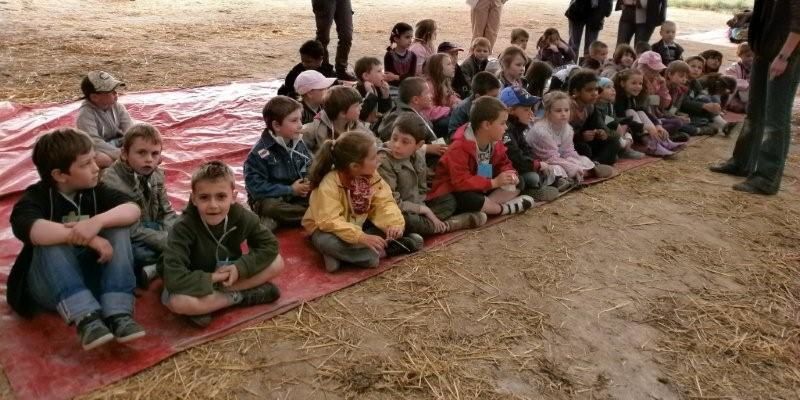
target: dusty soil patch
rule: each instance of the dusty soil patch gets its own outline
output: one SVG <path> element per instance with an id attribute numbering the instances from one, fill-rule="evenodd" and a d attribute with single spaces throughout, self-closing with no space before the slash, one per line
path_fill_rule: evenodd
<path id="1" fill-rule="evenodd" d="M 728 189 L 737 180 L 707 172 L 706 165 L 729 154 L 733 140 L 715 137 L 690 148 L 678 161 L 657 163 L 585 190 L 497 226 L 477 231 L 458 243 L 416 256 L 381 276 L 244 331 L 185 352 L 131 378 L 86 397 L 91 398 L 465 398 L 593 398 L 597 399 L 794 398 L 800 396 L 799 345 L 800 254 L 797 249 L 800 208 L 797 204 L 798 154 L 793 150 L 787 169 L 785 190 L 772 198 L 745 196 Z M 0 2 L 5 18 L 0 21 L 0 98 L 22 102 L 60 101 L 77 97 L 77 80 L 87 69 L 104 68 L 129 81 L 131 91 L 280 77 L 294 63 L 299 42 L 314 35 L 310 4 L 285 1 L 226 1 L 202 3 L 183 1 L 93 2 L 89 1 Z M 462 2 L 412 1 L 399 5 L 370 0 L 353 2 L 358 15 L 353 57 L 382 54 L 391 25 L 412 15 L 440 20 L 440 40 L 468 41 L 468 16 Z M 566 30 L 562 1 L 513 0 L 505 10 L 499 43 L 506 43 L 511 27 L 527 27 L 534 38 L 549 25 Z M 728 16 L 709 12 L 676 10 L 670 14 L 684 32 L 721 26 Z M 101 6 L 105 11 L 87 23 L 85 10 Z M 616 15 L 601 38 L 613 43 Z M 683 43 L 690 55 L 708 46 Z M 0 398 L 11 396 L 6 382 L 0 386 Z"/>

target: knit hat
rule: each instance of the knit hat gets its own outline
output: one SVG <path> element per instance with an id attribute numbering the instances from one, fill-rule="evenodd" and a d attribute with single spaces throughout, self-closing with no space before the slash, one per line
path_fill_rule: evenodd
<path id="1" fill-rule="evenodd" d="M 613 86 L 613 81 L 608 78 L 604 77 L 600 77 L 598 80 L 598 87 L 602 88 L 611 87 Z"/>

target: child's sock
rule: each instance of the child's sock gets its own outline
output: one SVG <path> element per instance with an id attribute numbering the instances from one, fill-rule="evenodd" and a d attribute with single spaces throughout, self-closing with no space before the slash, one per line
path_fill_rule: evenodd
<path id="1" fill-rule="evenodd" d="M 523 195 L 515 198 L 507 202 L 502 205 L 502 210 L 501 215 L 504 215 L 520 213 L 532 207 L 534 203 L 534 199 L 527 195 Z"/>
<path id="2" fill-rule="evenodd" d="M 230 301 L 232 305 L 236 305 L 242 302 L 243 298 L 243 297 L 240 291 L 225 291 L 227 292 L 223 292 L 223 293 Z"/>

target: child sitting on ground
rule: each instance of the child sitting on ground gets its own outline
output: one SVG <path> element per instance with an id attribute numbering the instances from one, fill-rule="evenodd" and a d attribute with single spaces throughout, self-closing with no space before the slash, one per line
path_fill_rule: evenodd
<path id="1" fill-rule="evenodd" d="M 507 128 L 503 140 L 507 150 L 507 154 L 514 168 L 520 175 L 525 187 L 524 194 L 530 195 L 536 201 L 551 201 L 558 197 L 559 190 L 549 185 L 555 183 L 556 178 L 549 166 L 533 157 L 533 152 L 526 140 L 525 136 L 530 128 L 534 121 L 534 107 L 539 104 L 540 98 L 531 95 L 522 88 L 507 87 L 502 90 L 499 97 L 508 110 Z"/>
<path id="2" fill-rule="evenodd" d="M 336 74 L 332 65 L 324 62 L 324 47 L 319 41 L 313 40 L 309 40 L 302 45 L 299 50 L 301 62 L 294 66 L 287 74 L 283 84 L 278 90 L 277 94 L 295 98 L 298 96 L 295 90 L 294 82 L 301 73 L 308 70 L 314 70 L 329 78 L 335 78 Z"/>
<path id="3" fill-rule="evenodd" d="M 487 221 L 487 215 L 480 212 L 455 215 L 456 205 L 453 195 L 445 195 L 431 201 L 424 201 L 428 189 L 427 182 L 428 170 L 426 163 L 425 154 L 422 150 L 427 133 L 424 123 L 412 113 L 407 112 L 398 117 L 390 140 L 381 151 L 385 154 L 379 168 L 379 172 L 391 189 L 395 199 L 404 217 L 406 234 L 415 233 L 425 236 L 481 226 Z"/>
<path id="4" fill-rule="evenodd" d="M 472 81 L 472 89 L 473 95 L 466 98 L 453 108 L 449 119 L 448 136 L 451 137 L 459 127 L 469 122 L 469 113 L 474 100 L 483 96 L 498 97 L 501 86 L 500 82 L 495 76 L 488 72 L 484 71 L 475 75 Z"/>
<path id="5" fill-rule="evenodd" d="M 623 43 L 617 46 L 613 55 L 611 62 L 605 65 L 601 74 L 601 77 L 605 77 L 612 80 L 616 74 L 621 71 L 632 67 L 637 58 L 636 52 L 634 50 L 630 45 Z"/>
<path id="6" fill-rule="evenodd" d="M 303 139 L 311 154 L 315 153 L 321 143 L 328 139 L 333 139 L 350 130 L 367 130 L 366 126 L 360 121 L 362 98 L 356 89 L 350 87 L 338 86 L 329 89 L 323 101 L 323 109 L 312 122 L 304 125 L 302 129 Z"/>
<path id="7" fill-rule="evenodd" d="M 118 80 L 106 72 L 100 71 L 92 71 L 82 79 L 81 88 L 84 98 L 77 115 L 76 125 L 78 129 L 88 134 L 92 138 L 96 151 L 96 162 L 100 168 L 106 168 L 119 158 L 120 152 L 119 148 L 124 134 L 133 123 L 125 107 L 117 101 L 118 97 L 116 89 L 125 86 L 125 83 Z"/>
<path id="8" fill-rule="evenodd" d="M 120 159 L 104 172 L 102 180 L 107 186 L 129 195 L 141 209 L 140 222 L 131 228 L 131 237 L 137 283 L 141 287 L 145 287 L 156 275 L 155 264 L 167 245 L 167 234 L 178 218 L 167 197 L 164 172 L 158 167 L 161 163 L 162 139 L 158 130 L 150 124 L 140 123 L 133 125 L 126 133 L 123 139 Z"/>
<path id="9" fill-rule="evenodd" d="M 711 135 L 715 134 L 724 128 L 724 120 L 720 116 L 723 107 L 717 102 L 712 102 L 702 85 L 700 79 L 703 75 L 703 71 L 705 64 L 705 60 L 699 56 L 693 56 L 686 59 L 690 71 L 687 86 L 687 92 L 680 102 L 679 111 L 688 115 L 693 125 L 704 130 L 704 133 Z M 712 127 L 707 130 L 704 127 Z"/>
<path id="10" fill-rule="evenodd" d="M 191 177 L 191 198 L 179 221 L 170 230 L 167 247 L 159 263 L 159 271 L 165 283 L 161 301 L 172 313 L 187 316 L 191 322 L 201 327 L 211 324 L 211 313 L 235 305 L 244 307 L 275 302 L 280 296 L 278 288 L 269 282 L 283 270 L 283 261 L 278 252 L 278 241 L 259 220 L 258 216 L 236 202 L 235 181 L 233 171 L 225 164 L 219 161 L 212 161 L 201 165 Z M 242 246 L 246 242 L 248 249 L 247 255 L 242 253 Z"/>
<path id="11" fill-rule="evenodd" d="M 575 63 L 576 59 L 576 55 L 570 47 L 561 37 L 557 29 L 553 28 L 547 28 L 537 43 L 538 57 L 541 60 L 550 63 L 555 70 L 565 65 Z"/>
<path id="12" fill-rule="evenodd" d="M 536 157 L 550 165 L 559 167 L 556 171 L 556 176 L 565 177 L 580 182 L 591 175 L 601 178 L 606 178 L 613 175 L 614 171 L 611 166 L 593 162 L 587 157 L 579 155 L 574 148 L 574 133 L 569 123 L 570 115 L 570 97 L 564 92 L 557 91 L 548 93 L 544 98 L 545 118 L 536 122 L 526 138 Z"/>
<path id="13" fill-rule="evenodd" d="M 422 111 L 422 115 L 432 122 L 433 129 L 439 137 L 446 136 L 449 123 L 449 119 L 452 108 L 460 102 L 460 98 L 455 93 L 451 85 L 455 70 L 454 65 L 450 56 L 444 53 L 438 53 L 429 58 L 426 68 L 426 75 L 428 80 L 428 84 L 432 89 L 433 99 L 432 106 Z"/>
<path id="14" fill-rule="evenodd" d="M 692 120 L 688 115 L 680 111 L 682 104 L 686 97 L 689 90 L 687 84 L 690 71 L 689 65 L 685 62 L 677 59 L 668 65 L 664 73 L 667 87 L 670 97 L 670 102 L 665 107 L 664 114 L 674 118 L 679 118 L 683 124 L 691 124 Z M 715 133 L 716 129 L 709 126 L 702 126 L 690 125 L 692 129 L 683 130 L 688 134 L 693 136 L 700 135 L 706 135 Z"/>
<path id="15" fill-rule="evenodd" d="M 100 170 L 95 162 L 92 139 L 81 131 L 70 128 L 62 128 L 40 136 L 34 145 L 32 159 L 41 180 L 27 188 L 13 207 L 10 220 L 13 233 L 24 245 L 8 276 L 6 297 L 11 308 L 21 316 L 30 317 L 37 308 L 58 312 L 68 325 L 76 324 L 80 342 L 84 350 L 93 349 L 115 338 L 119 342 L 127 342 L 144 336 L 146 331 L 132 319 L 135 281 L 129 226 L 137 222 L 140 216 L 139 207 L 124 194 L 98 182 Z"/>
<path id="16" fill-rule="evenodd" d="M 434 45 L 434 41 L 436 37 L 437 29 L 435 21 L 431 19 L 423 19 L 416 24 L 416 28 L 414 34 L 414 42 L 409 46 L 409 51 L 415 54 L 417 62 L 415 69 L 416 75 L 419 76 L 423 75 L 424 71 L 424 67 L 429 57 L 435 54 Z"/>
<path id="17" fill-rule="evenodd" d="M 616 118 L 614 107 L 614 103 L 616 100 L 616 91 L 612 80 L 602 77 L 598 79 L 599 96 L 595 108 L 599 113 L 606 127 L 616 132 L 620 139 L 620 148 L 619 157 L 629 159 L 640 159 L 644 157 L 644 154 L 633 149 L 634 140 L 632 135 L 628 128 L 628 121 Z"/>
<path id="18" fill-rule="evenodd" d="M 499 76 L 498 75 L 503 87 L 512 86 L 524 88 L 527 84 L 524 77 L 527 59 L 522 49 L 516 46 L 510 46 L 504 50 L 500 57 L 501 70 Z"/>
<path id="19" fill-rule="evenodd" d="M 705 61 L 703 69 L 703 74 L 715 73 L 719 72 L 723 59 L 723 54 L 719 51 L 712 49 L 701 52 L 700 55 Z"/>
<path id="20" fill-rule="evenodd" d="M 343 262 L 360 267 L 374 268 L 378 266 L 380 258 L 416 252 L 423 247 L 423 238 L 414 232 L 403 237 L 405 226 L 403 216 L 394 199 L 390 188 L 377 172 L 378 162 L 377 148 L 373 135 L 361 132 L 347 132 L 337 139 L 325 141 L 316 155 L 311 169 L 310 178 L 313 190 L 310 196 L 310 204 L 302 223 L 307 232 L 311 234 L 311 243 L 322 254 L 327 272 L 337 271 Z M 369 220 L 369 226 L 364 225 Z"/>
<path id="21" fill-rule="evenodd" d="M 402 114 L 406 112 L 411 112 L 418 116 L 421 121 L 425 124 L 428 135 L 425 141 L 426 143 L 423 147 L 427 155 L 434 156 L 438 156 L 444 153 L 447 147 L 443 138 L 439 138 L 434 131 L 430 121 L 425 118 L 422 114 L 426 109 L 432 107 L 432 92 L 426 80 L 419 77 L 412 77 L 407 79 L 400 85 L 399 92 L 399 97 L 395 109 L 391 112 L 383 117 L 374 132 L 382 142 L 389 141 L 394 128 L 394 124 L 397 118 Z"/>
<path id="22" fill-rule="evenodd" d="M 661 125 L 656 117 L 650 114 L 646 106 L 647 102 L 647 93 L 644 89 L 644 78 L 641 72 L 635 69 L 626 69 L 616 75 L 614 81 L 616 94 L 615 113 L 618 118 L 630 118 L 628 126 L 637 144 L 642 145 L 645 153 L 652 156 L 671 157 L 675 151 L 683 147 L 683 144 L 674 143 L 669 138 L 669 134 Z"/>
<path id="23" fill-rule="evenodd" d="M 750 73 L 754 57 L 754 53 L 747 42 L 738 45 L 737 50 L 738 61 L 726 69 L 725 74 L 736 79 L 737 83 L 736 92 L 730 98 L 726 106 L 727 110 L 737 113 L 745 113 L 749 100 L 749 85 Z"/>
<path id="24" fill-rule="evenodd" d="M 668 132 L 672 141 L 681 142 L 685 142 L 689 140 L 689 135 L 696 135 L 697 129 L 685 121 L 678 117 L 668 115 L 667 111 L 672 101 L 663 72 L 667 68 L 661 61 L 660 55 L 653 51 L 647 51 L 641 55 L 634 65 L 643 75 L 644 89 L 647 95 L 644 106 L 650 115 L 658 119 L 658 123 Z"/>
<path id="25" fill-rule="evenodd" d="M 530 94 L 541 98 L 544 94 L 544 92 L 548 85 L 553 73 L 553 68 L 548 63 L 536 60 L 532 62 L 526 70 L 525 79 L 527 83 L 526 89 Z"/>
<path id="26" fill-rule="evenodd" d="M 506 153 L 506 148 L 502 141 L 505 132 L 508 115 L 506 108 L 497 98 L 484 96 L 475 100 L 470 113 L 470 123 L 461 127 L 456 132 L 451 145 L 439 161 L 437 166 L 432 189 L 428 196 L 428 200 L 433 201 L 440 197 L 451 194 L 455 197 L 458 213 L 482 212 L 488 215 L 503 215 L 521 213 L 533 206 L 534 200 L 530 196 L 524 195 L 520 196 L 520 181 Z"/>
<path id="27" fill-rule="evenodd" d="M 400 22 L 395 25 L 390 34 L 390 44 L 384 57 L 384 65 L 386 73 L 386 79 L 391 86 L 398 87 L 406 78 L 416 76 L 417 74 L 417 55 L 413 52 L 409 51 L 413 38 L 413 28 L 407 23 Z"/>
<path id="28" fill-rule="evenodd" d="M 510 44 L 518 47 L 524 51 L 527 49 L 527 45 L 529 41 L 530 36 L 528 32 L 524 29 L 520 28 L 514 28 L 511 32 L 510 40 Z"/>
<path id="29" fill-rule="evenodd" d="M 377 58 L 371 57 L 364 57 L 356 61 L 354 71 L 358 81 L 356 88 L 363 99 L 359 120 L 368 124 L 375 122 L 379 115 L 390 111 L 393 104 L 389 91 L 389 85 L 384 79 L 384 72 L 382 64 Z"/>
<path id="30" fill-rule="evenodd" d="M 311 187 L 306 178 L 312 160 L 312 156 L 301 136 L 302 125 L 300 120 L 301 106 L 296 100 L 283 96 L 276 96 L 268 101 L 262 112 L 266 126 L 260 137 L 248 155 L 243 170 L 249 206 L 260 218 L 262 224 L 272 231 L 281 226 L 298 226 L 308 206 L 308 195 Z"/>
<path id="31" fill-rule="evenodd" d="M 312 122 L 316 116 L 321 110 L 325 95 L 329 87 L 331 87 L 336 80 L 335 78 L 327 78 L 316 70 L 308 70 L 300 73 L 294 83 L 295 92 L 301 96 L 301 101 L 303 109 L 301 118 L 301 122 L 304 124 Z"/>
<path id="32" fill-rule="evenodd" d="M 473 39 L 470 49 L 470 56 L 460 64 L 461 70 L 468 82 L 472 82 L 474 76 L 478 73 L 486 70 L 488 59 L 490 52 L 490 43 L 488 39 L 481 37 Z"/>
<path id="33" fill-rule="evenodd" d="M 569 94 L 572 99 L 570 115 L 570 124 L 574 131 L 574 144 L 576 152 L 599 164 L 612 165 L 616 163 L 620 149 L 619 137 L 616 132 L 607 128 L 603 117 L 595 106 L 599 96 L 596 74 L 592 71 L 583 69 L 570 78 L 569 87 Z"/>
<path id="34" fill-rule="evenodd" d="M 663 63 L 668 65 L 672 62 L 678 60 L 683 60 L 682 56 L 684 49 L 674 41 L 676 34 L 676 24 L 671 21 L 666 21 L 661 24 L 660 31 L 661 40 L 655 43 L 651 47 L 652 50 L 660 55 Z"/>
<path id="35" fill-rule="evenodd" d="M 448 42 L 446 41 L 439 44 L 437 51 L 440 53 L 445 53 L 450 56 L 454 69 L 454 74 L 451 82 L 451 86 L 458 97 L 463 98 L 469 97 L 471 93 L 470 86 L 471 80 L 467 80 L 458 62 L 459 56 L 459 52 L 463 52 L 462 48 L 452 42 Z"/>

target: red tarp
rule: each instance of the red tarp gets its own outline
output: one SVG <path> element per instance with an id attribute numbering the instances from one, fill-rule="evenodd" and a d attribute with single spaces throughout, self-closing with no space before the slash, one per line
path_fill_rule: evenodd
<path id="1" fill-rule="evenodd" d="M 232 332 L 252 323 L 280 314 L 304 302 L 351 285 L 388 269 L 395 260 L 390 260 L 374 270 L 349 269 L 335 274 L 325 274 L 320 258 L 301 231 L 297 229 L 279 232 L 280 248 L 287 265 L 286 272 L 275 280 L 283 294 L 278 304 L 219 312 L 212 325 L 205 329 L 194 328 L 183 319 L 171 315 L 159 302 L 160 281 L 136 301 L 136 317 L 147 330 L 147 337 L 127 345 L 110 344 L 87 353 L 80 348 L 74 328 L 67 327 L 56 314 L 40 314 L 31 320 L 22 319 L 12 313 L 5 301 L 0 301 L 0 360 L 14 392 L 20 398 L 53 399 L 69 398 L 132 375 L 180 351 Z M 267 99 L 274 95 L 280 82 L 255 82 L 189 89 L 128 94 L 120 97 L 134 119 L 151 123 L 160 129 L 164 138 L 164 162 L 170 198 L 176 209 L 182 209 L 188 198 L 190 172 L 204 160 L 219 159 L 230 164 L 236 171 L 241 203 L 245 200 L 241 174 L 243 162 L 250 148 L 257 140 L 263 128 L 261 110 Z M 8 221 L 11 208 L 23 189 L 39 179 L 30 159 L 30 151 L 37 136 L 55 127 L 73 124 L 79 103 L 29 106 L 0 102 L 0 253 L 0 286 L 4 295 L 8 271 L 22 245 L 12 235 Z M 656 161 L 647 157 L 637 161 L 630 160 L 618 165 L 620 172 Z M 454 240 L 463 234 L 456 233 L 426 240 L 427 247 Z"/>

